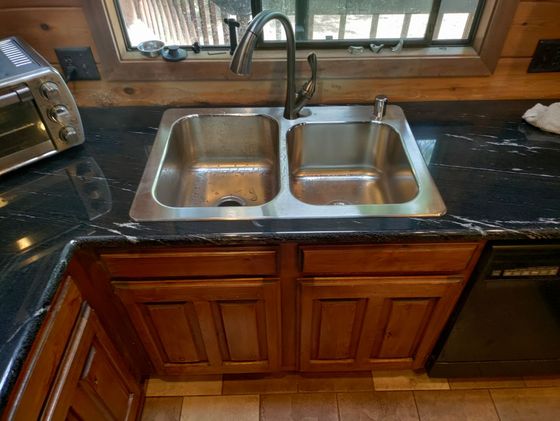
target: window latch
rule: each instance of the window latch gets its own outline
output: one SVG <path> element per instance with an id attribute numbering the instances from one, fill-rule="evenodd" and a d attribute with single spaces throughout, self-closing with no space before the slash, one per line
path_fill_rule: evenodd
<path id="1" fill-rule="evenodd" d="M 237 30 L 236 28 L 240 27 L 240 24 L 233 18 L 227 18 L 223 21 L 228 25 L 230 42 L 230 55 L 233 55 L 234 52 L 237 47 L 238 42 L 237 41 Z"/>

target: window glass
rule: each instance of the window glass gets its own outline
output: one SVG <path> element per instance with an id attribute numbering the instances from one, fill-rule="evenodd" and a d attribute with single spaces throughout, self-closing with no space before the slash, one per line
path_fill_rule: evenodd
<path id="1" fill-rule="evenodd" d="M 477 9 L 482 0 L 320 0 L 263 0 L 259 1 L 243 0 L 114 0 L 121 15 L 121 20 L 126 31 L 130 47 L 135 47 L 139 42 L 156 38 L 167 44 L 191 45 L 196 42 L 203 46 L 229 46 L 229 32 L 224 18 L 234 18 L 240 23 L 239 34 L 243 34 L 251 18 L 262 9 L 276 10 L 288 16 L 294 28 L 296 39 L 301 42 L 325 41 L 382 40 L 417 40 L 428 44 L 432 41 L 460 41 L 469 39 Z M 285 34 L 279 21 L 271 21 L 265 27 L 263 34 L 265 41 L 285 41 Z"/>
<path id="2" fill-rule="evenodd" d="M 433 5 L 433 0 L 307 0 L 303 1 L 289 0 L 262 0 L 263 9 L 272 9 L 281 11 L 287 14 L 298 15 L 296 30 L 296 36 L 299 41 L 326 40 L 352 40 L 416 38 L 425 38 L 430 13 Z M 275 40 L 266 37 L 265 40 Z"/>
<path id="3" fill-rule="evenodd" d="M 435 28 L 434 35 L 434 40 L 463 40 L 468 39 L 471 31 L 479 0 L 442 0 Z"/>
<path id="4" fill-rule="evenodd" d="M 251 0 L 116 0 L 116 4 L 120 10 L 122 21 L 127 33 L 130 47 L 134 47 L 143 41 L 155 39 L 161 40 L 166 44 L 191 45 L 195 42 L 205 46 L 221 46 L 229 45 L 229 32 L 228 27 L 223 20 L 227 18 L 235 18 L 240 24 L 240 33 L 244 33 L 248 23 L 252 19 Z"/>

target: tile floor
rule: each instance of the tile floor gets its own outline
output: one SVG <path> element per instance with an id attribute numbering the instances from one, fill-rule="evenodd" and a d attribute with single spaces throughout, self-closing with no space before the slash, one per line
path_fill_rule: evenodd
<path id="1" fill-rule="evenodd" d="M 462 420 L 483 421 L 487 420 L 518 421 L 560 421 L 560 377 L 470 379 L 431 379 L 426 374 L 407 371 L 376 371 L 372 373 L 348 373 L 324 375 L 304 375 L 288 374 L 275 376 L 253 375 L 235 375 L 192 377 L 179 380 L 151 379 L 147 383 L 146 401 L 142 417 L 142 421 L 207 421 L 219 421 L 223 420 L 242 421 L 302 420 L 306 421 L 371 420 L 389 421 L 396 420 L 424 421 L 441 420 L 449 421 Z"/>

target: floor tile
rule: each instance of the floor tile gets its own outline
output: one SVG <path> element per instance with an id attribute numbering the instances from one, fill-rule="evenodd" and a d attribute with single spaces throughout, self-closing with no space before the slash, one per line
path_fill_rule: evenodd
<path id="1" fill-rule="evenodd" d="M 491 395 L 502 421 L 532 420 L 543 421 L 555 421 L 560 420 L 560 388 L 530 388 L 526 389 L 512 389 L 492 390 Z"/>
<path id="2" fill-rule="evenodd" d="M 409 391 L 401 391 L 399 392 L 369 392 L 347 393 L 340 393 L 337 395 L 340 418 L 341 421 L 352 421 L 357 420 L 364 421 L 368 420 L 377 421 L 419 421 L 413 393 Z"/>
<path id="3" fill-rule="evenodd" d="M 212 376 L 193 376 L 178 378 L 151 378 L 148 380 L 146 396 L 186 396 L 209 395 L 220 395 L 222 388 L 222 379 L 221 375 L 216 375 Z"/>
<path id="4" fill-rule="evenodd" d="M 184 397 L 181 416 L 181 421 L 259 421 L 259 395 L 238 395 L 236 396 L 202 396 Z"/>
<path id="5" fill-rule="evenodd" d="M 560 375 L 554 376 L 528 376 L 524 377 L 525 387 L 560 387 Z"/>
<path id="6" fill-rule="evenodd" d="M 311 374 L 301 375 L 298 380 L 298 392 L 341 392 L 364 391 L 373 391 L 373 382 L 370 372 L 361 373 L 356 373 Z"/>
<path id="7" fill-rule="evenodd" d="M 506 388 L 515 388 L 524 387 L 525 385 L 523 378 L 517 378 L 514 377 L 510 378 L 452 378 L 448 379 L 449 385 L 451 389 L 483 389 Z"/>
<path id="8" fill-rule="evenodd" d="M 452 391 L 415 391 L 414 394 L 421 421 L 500 421 L 496 411 L 488 390 L 454 390 Z"/>
<path id="9" fill-rule="evenodd" d="M 183 397 L 154 397 L 150 398 L 146 398 L 142 413 L 141 421 L 179 421 L 180 419 L 182 405 L 183 401 Z"/>
<path id="10" fill-rule="evenodd" d="M 295 393 L 297 390 L 299 376 L 293 374 L 279 375 L 245 374 L 247 375 L 223 375 L 223 388 L 222 392 L 224 395 L 233 394 L 254 394 L 277 393 Z"/>
<path id="11" fill-rule="evenodd" d="M 373 371 L 373 376 L 374 390 L 379 391 L 418 390 L 447 390 L 450 388 L 447 379 L 435 378 L 428 377 L 426 373 L 423 372 L 417 373 L 411 370 L 401 370 L 381 371 Z"/>
<path id="12" fill-rule="evenodd" d="M 261 395 L 260 417 L 261 421 L 296 421 L 300 420 L 311 421 L 338 421 L 338 411 L 335 393 L 299 393 L 297 394 L 273 394 Z"/>

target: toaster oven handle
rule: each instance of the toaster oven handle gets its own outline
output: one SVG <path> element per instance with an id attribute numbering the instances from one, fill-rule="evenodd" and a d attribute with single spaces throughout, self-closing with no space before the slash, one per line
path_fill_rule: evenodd
<path id="1" fill-rule="evenodd" d="M 20 102 L 24 102 L 33 98 L 30 91 L 29 87 L 22 87 L 13 91 L 0 95 L 0 108 L 9 106 Z"/>

